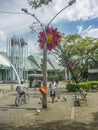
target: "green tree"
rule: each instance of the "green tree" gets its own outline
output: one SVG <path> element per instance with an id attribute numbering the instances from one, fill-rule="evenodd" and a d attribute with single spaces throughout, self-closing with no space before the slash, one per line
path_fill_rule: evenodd
<path id="1" fill-rule="evenodd" d="M 50 1 L 51 2 L 53 1 L 51 0 L 28 0 L 29 5 L 34 9 L 41 7 L 43 5 L 48 5 Z"/>
<path id="2" fill-rule="evenodd" d="M 84 80 L 84 79 L 86 80 L 88 76 L 88 67 L 95 66 L 95 63 L 98 67 L 97 62 L 98 64 L 98 57 L 97 59 L 98 53 L 97 54 L 98 48 L 97 50 L 98 46 L 98 39 L 97 39 L 90 37 L 83 37 L 77 34 L 73 34 L 75 35 L 69 35 L 65 37 L 63 34 L 62 38 L 62 42 L 58 48 L 56 49 L 55 54 L 58 55 L 60 64 L 65 67 L 67 67 L 67 69 L 71 74 L 72 79 L 77 83 Z"/>

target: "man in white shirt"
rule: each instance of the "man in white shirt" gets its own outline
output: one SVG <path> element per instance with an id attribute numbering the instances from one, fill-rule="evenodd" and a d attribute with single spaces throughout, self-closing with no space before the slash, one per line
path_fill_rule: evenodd
<path id="1" fill-rule="evenodd" d="M 25 81 L 21 81 L 21 84 L 17 85 L 16 90 L 20 95 L 20 96 L 24 95 L 24 100 L 25 98 L 26 89 L 29 89 L 23 84 L 24 82 Z"/>

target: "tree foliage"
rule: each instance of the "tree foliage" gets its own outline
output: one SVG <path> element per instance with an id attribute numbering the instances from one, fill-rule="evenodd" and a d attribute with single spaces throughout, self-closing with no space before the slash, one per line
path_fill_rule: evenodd
<path id="1" fill-rule="evenodd" d="M 53 1 L 51 0 L 28 0 L 29 5 L 34 9 L 41 7 L 43 5 L 48 5 L 50 1 L 51 2 Z"/>
<path id="2" fill-rule="evenodd" d="M 84 80 L 85 78 L 85 81 L 88 77 L 88 68 L 94 67 L 98 68 L 98 39 L 96 39 L 92 37 L 83 37 L 77 34 L 75 34 L 73 35 L 64 36 L 63 34 L 62 41 L 62 42 L 59 47 L 55 50 L 55 54 L 58 55 L 60 64 L 65 67 L 67 67 L 67 70 L 70 71 L 71 75 L 73 80 L 77 83 Z"/>

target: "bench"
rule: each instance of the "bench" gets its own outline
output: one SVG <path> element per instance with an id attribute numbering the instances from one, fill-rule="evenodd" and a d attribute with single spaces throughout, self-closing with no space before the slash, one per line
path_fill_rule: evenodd
<path id="1" fill-rule="evenodd" d="M 98 86 L 96 85 L 92 85 L 91 88 L 92 91 L 98 91 Z"/>
<path id="2" fill-rule="evenodd" d="M 84 102 L 85 102 L 87 107 L 87 102 L 86 95 L 87 97 L 87 92 L 84 91 L 84 89 L 79 88 L 81 89 L 76 89 L 75 92 L 75 98 L 80 106 L 82 106 L 80 105 Z"/>

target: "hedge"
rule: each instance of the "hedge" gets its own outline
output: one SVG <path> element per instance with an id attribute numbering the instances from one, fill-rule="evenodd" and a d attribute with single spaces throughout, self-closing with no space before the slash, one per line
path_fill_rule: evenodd
<path id="1" fill-rule="evenodd" d="M 70 92 L 74 92 L 76 89 L 80 89 L 81 88 L 85 90 L 86 92 L 91 90 L 91 88 L 93 85 L 97 85 L 98 88 L 98 81 L 87 81 L 87 82 L 73 83 L 69 83 L 66 85 L 66 89 Z"/>

